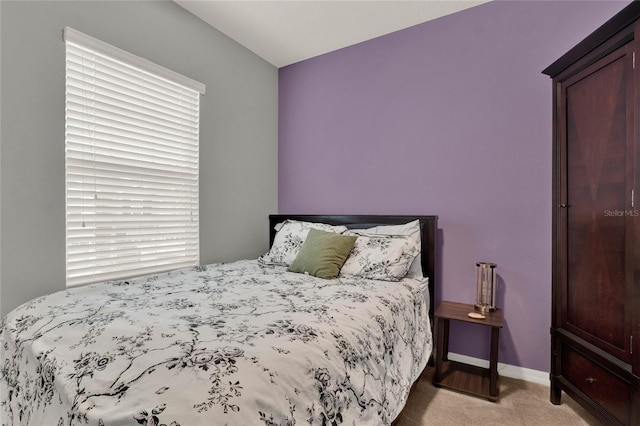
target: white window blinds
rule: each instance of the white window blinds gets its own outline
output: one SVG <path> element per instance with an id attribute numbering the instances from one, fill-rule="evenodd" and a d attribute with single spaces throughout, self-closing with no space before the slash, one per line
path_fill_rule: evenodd
<path id="1" fill-rule="evenodd" d="M 65 111 L 66 167 L 66 258 L 67 286 L 129 277 L 199 264 L 199 196 L 198 185 L 199 97 L 205 87 L 199 83 L 66 27 L 64 34 L 66 49 L 66 107 Z"/>

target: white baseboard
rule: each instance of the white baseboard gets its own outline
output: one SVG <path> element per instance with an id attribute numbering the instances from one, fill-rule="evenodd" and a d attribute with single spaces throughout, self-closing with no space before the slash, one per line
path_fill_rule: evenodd
<path id="1" fill-rule="evenodd" d="M 523 380 L 548 386 L 550 386 L 550 382 L 549 373 L 547 372 L 530 369 L 502 363 L 498 362 L 498 373 L 502 376 Z M 489 369 L 489 361 L 487 360 L 476 358 L 454 353 L 449 353 L 447 357 L 451 360 Z"/>

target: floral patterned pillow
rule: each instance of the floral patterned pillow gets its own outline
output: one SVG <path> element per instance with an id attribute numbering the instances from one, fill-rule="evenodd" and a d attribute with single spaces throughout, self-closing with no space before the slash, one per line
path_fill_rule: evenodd
<path id="1" fill-rule="evenodd" d="M 347 235 L 354 235 L 358 236 L 350 255 L 342 267 L 340 274 L 359 276 L 364 278 L 389 281 L 398 281 L 406 275 L 413 261 L 420 252 L 420 244 L 416 244 L 416 240 L 410 236 L 402 235 L 381 235 L 346 232 Z"/>
<path id="2" fill-rule="evenodd" d="M 415 244 L 421 247 L 421 229 L 419 220 L 413 220 L 415 221 L 400 225 L 381 225 L 364 229 L 354 229 L 350 231 L 357 233 L 380 235 L 404 235 L 409 236 L 415 240 Z M 423 275 L 420 255 L 418 255 L 413 261 L 407 274 L 408 277 L 421 279 Z"/>
<path id="3" fill-rule="evenodd" d="M 346 231 L 346 227 L 342 226 L 337 226 L 321 223 L 317 223 L 289 220 L 285 220 L 281 225 L 276 234 L 271 248 L 268 253 L 259 257 L 258 261 L 264 264 L 278 265 L 283 266 L 289 266 L 297 256 L 311 228 L 329 232 L 340 233 Z"/>

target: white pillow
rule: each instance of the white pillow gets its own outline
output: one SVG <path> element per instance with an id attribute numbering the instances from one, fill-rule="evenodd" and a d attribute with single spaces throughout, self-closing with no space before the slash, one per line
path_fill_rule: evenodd
<path id="1" fill-rule="evenodd" d="M 345 235 L 358 235 L 350 255 L 342 267 L 340 275 L 352 275 L 370 279 L 390 281 L 398 281 L 406 275 L 413 261 L 420 251 L 420 247 L 412 236 L 404 235 L 378 235 L 347 231 Z"/>
<path id="2" fill-rule="evenodd" d="M 289 266 L 297 256 L 311 228 L 317 229 L 329 232 L 342 233 L 348 228 L 341 226 L 337 226 L 321 223 L 315 223 L 291 220 L 287 220 L 280 224 L 275 225 L 277 231 L 272 245 L 268 253 L 258 258 L 258 261 L 264 264 L 268 264 L 284 266 Z"/>
<path id="3" fill-rule="evenodd" d="M 350 231 L 357 234 L 392 235 L 403 235 L 410 236 L 420 250 L 421 244 L 420 224 L 419 219 L 405 224 L 397 225 L 382 225 L 365 229 L 354 229 Z M 422 264 L 421 260 L 420 251 L 418 253 L 412 262 L 407 275 L 410 278 L 420 279 L 423 278 Z"/>

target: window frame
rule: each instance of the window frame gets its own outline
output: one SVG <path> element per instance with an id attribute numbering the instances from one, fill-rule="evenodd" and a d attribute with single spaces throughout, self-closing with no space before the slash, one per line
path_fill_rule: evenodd
<path id="1" fill-rule="evenodd" d="M 65 57 L 65 266 L 67 287 L 150 274 L 199 264 L 199 142 L 200 98 L 205 92 L 205 85 L 75 30 L 66 26 L 64 30 Z"/>

